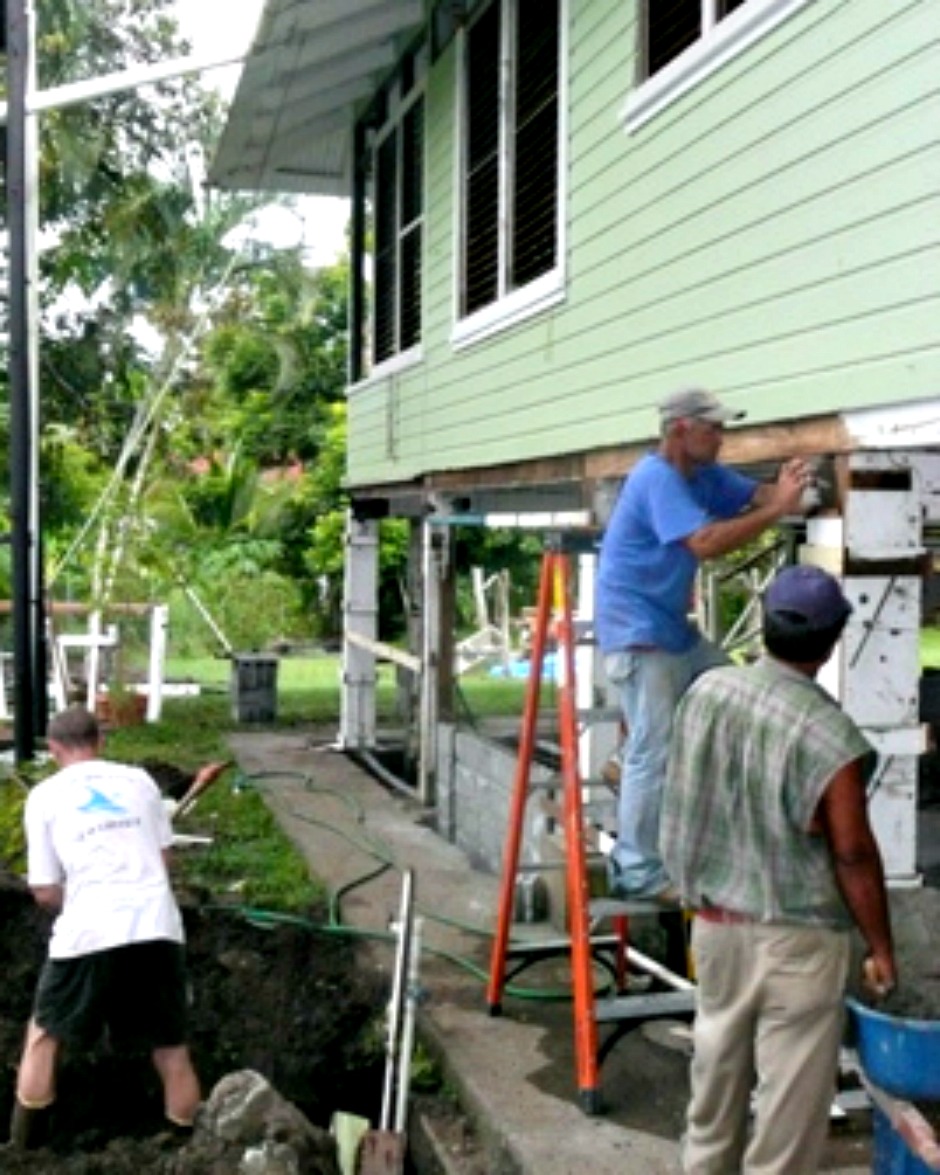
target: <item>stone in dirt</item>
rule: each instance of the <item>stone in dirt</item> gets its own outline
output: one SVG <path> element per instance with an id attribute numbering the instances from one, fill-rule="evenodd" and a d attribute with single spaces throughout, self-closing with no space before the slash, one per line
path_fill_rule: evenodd
<path id="1" fill-rule="evenodd" d="M 335 1141 L 326 1130 L 314 1126 L 296 1107 L 281 1096 L 263 1076 L 250 1069 L 225 1075 L 216 1085 L 198 1117 L 191 1142 L 177 1156 L 174 1172 L 233 1170 L 245 1175 L 340 1175 Z"/>

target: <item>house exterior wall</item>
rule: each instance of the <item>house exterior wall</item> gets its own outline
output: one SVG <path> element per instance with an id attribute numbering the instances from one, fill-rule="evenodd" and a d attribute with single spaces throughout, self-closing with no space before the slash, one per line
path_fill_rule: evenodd
<path id="1" fill-rule="evenodd" d="M 455 350 L 452 341 L 456 239 L 456 103 L 458 40 L 433 67 L 427 93 L 424 325 L 420 362 L 350 388 L 348 477 L 352 487 L 409 480 L 431 472 L 530 460 L 651 437 L 657 400 L 683 382 L 703 383 L 748 412 L 752 425 L 926 399 L 940 395 L 940 87 L 936 66 L 940 29 L 933 4 L 917 0 L 825 0 L 807 5 L 630 134 L 620 116 L 636 73 L 638 4 L 568 0 L 564 47 L 568 64 L 565 297 L 533 317 Z"/>

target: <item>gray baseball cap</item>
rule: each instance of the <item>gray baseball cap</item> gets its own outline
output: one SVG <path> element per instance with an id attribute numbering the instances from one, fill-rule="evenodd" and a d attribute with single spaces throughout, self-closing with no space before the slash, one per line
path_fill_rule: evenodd
<path id="1" fill-rule="evenodd" d="M 743 419 L 746 415 L 745 411 L 728 408 L 714 395 L 704 389 L 691 387 L 678 390 L 661 402 L 659 406 L 662 423 L 666 424 L 679 419 L 687 418 L 722 424 Z"/>

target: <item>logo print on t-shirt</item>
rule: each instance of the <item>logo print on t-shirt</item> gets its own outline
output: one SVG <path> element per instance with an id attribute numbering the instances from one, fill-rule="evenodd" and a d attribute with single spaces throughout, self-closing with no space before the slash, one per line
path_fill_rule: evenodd
<path id="1" fill-rule="evenodd" d="M 125 808 L 117 804 L 102 793 L 93 788 L 89 787 L 90 797 L 86 803 L 80 806 L 79 811 L 88 813 L 103 812 L 114 814 L 121 814 L 125 812 Z"/>

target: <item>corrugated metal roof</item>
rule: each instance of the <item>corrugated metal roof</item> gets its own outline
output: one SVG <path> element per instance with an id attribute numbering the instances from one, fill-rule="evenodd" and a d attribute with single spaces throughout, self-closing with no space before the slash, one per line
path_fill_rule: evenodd
<path id="1" fill-rule="evenodd" d="M 386 78 L 403 49 L 424 24 L 423 0 L 267 0 L 250 55 L 247 59 L 210 172 L 210 181 L 219 187 L 236 190 L 288 191 L 340 196 L 351 194 L 353 121 Z"/>

